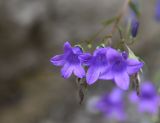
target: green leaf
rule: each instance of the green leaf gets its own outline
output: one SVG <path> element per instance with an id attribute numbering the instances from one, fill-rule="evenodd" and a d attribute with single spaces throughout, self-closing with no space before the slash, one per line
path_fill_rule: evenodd
<path id="1" fill-rule="evenodd" d="M 113 17 L 109 19 L 104 21 L 104 22 L 101 23 L 105 26 L 107 26 L 111 24 L 117 20 L 117 17 Z"/>
<path id="2" fill-rule="evenodd" d="M 135 3 L 131 1 L 130 0 L 129 5 L 130 9 L 135 13 L 138 18 L 140 16 L 140 12 L 138 8 L 137 3 Z"/>

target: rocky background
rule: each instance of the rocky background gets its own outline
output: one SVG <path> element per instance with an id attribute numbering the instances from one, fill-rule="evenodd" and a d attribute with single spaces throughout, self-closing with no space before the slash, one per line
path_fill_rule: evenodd
<path id="1" fill-rule="evenodd" d="M 90 114 L 86 108 L 87 100 L 91 96 L 111 88 L 109 87 L 115 85 L 111 83 L 109 84 L 105 82 L 97 83 L 93 86 L 89 88 L 83 105 L 79 105 L 77 95 L 77 88 L 74 76 L 67 80 L 64 80 L 59 73 L 59 68 L 52 66 L 49 60 L 52 56 L 61 53 L 64 42 L 70 40 L 72 43 L 87 39 L 92 36 L 95 32 L 101 28 L 101 22 L 106 19 L 111 17 L 117 14 L 123 4 L 124 0 L 48 0 L 0 0 L 0 123 L 89 123 L 106 122 L 96 116 Z M 133 45 L 132 49 L 146 62 L 145 69 L 145 78 L 156 82 L 160 81 L 159 72 L 160 74 L 160 21 L 159 23 L 154 20 L 154 1 L 141 0 L 140 4 L 142 15 L 141 20 L 141 24 L 137 43 Z M 135 123 L 135 119 L 129 123 Z"/>

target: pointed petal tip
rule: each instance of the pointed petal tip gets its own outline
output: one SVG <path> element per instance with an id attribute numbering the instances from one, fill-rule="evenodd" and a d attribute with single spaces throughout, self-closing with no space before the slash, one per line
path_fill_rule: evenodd
<path id="1" fill-rule="evenodd" d="M 63 44 L 66 45 L 71 45 L 69 41 L 67 41 Z"/>
<path id="2" fill-rule="evenodd" d="M 64 63 L 64 55 L 63 54 L 61 55 L 57 55 L 51 58 L 50 61 L 53 65 L 58 66 L 62 66 Z"/>
<path id="3" fill-rule="evenodd" d="M 64 43 L 64 50 L 66 51 L 70 49 L 71 49 L 71 45 L 68 41 Z"/>

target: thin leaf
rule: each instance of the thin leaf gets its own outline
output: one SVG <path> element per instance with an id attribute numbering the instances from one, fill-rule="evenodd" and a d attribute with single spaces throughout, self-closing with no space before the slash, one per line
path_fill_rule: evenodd
<path id="1" fill-rule="evenodd" d="M 138 18 L 140 16 L 140 12 L 138 8 L 137 4 L 131 1 L 130 0 L 129 5 L 130 9 L 135 13 Z"/>

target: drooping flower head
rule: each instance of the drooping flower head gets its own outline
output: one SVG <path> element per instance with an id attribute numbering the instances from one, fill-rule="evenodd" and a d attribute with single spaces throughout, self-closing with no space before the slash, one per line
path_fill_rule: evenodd
<path id="1" fill-rule="evenodd" d="M 130 80 L 129 75 L 131 75 L 137 73 L 142 67 L 143 65 L 144 64 L 136 59 L 129 58 L 126 52 L 119 52 L 116 50 L 112 48 L 108 48 L 107 53 L 107 58 L 109 66 L 108 70 L 107 68 L 106 70 L 102 75 L 101 73 L 100 79 L 108 80 L 113 79 L 119 88 L 120 87 L 122 89 L 127 90 L 129 88 L 129 84 Z"/>
<path id="2" fill-rule="evenodd" d="M 141 84 L 140 89 L 140 96 L 138 97 L 135 91 L 133 92 L 131 92 L 131 94 L 129 96 L 130 101 L 135 104 L 137 105 L 138 111 L 142 112 L 146 112 L 152 114 L 156 114 L 158 113 L 159 99 L 158 92 L 157 94 L 156 87 L 152 84 L 154 83 L 148 82 L 143 82 L 145 83 Z"/>
<path id="3" fill-rule="evenodd" d="M 160 0 L 156 0 L 155 11 L 155 17 L 157 21 L 160 21 Z"/>
<path id="4" fill-rule="evenodd" d="M 64 54 L 54 56 L 50 61 L 56 66 L 63 66 L 61 70 L 61 75 L 65 78 L 69 78 L 73 72 L 74 74 L 75 75 L 80 78 L 83 78 L 85 76 L 85 72 L 83 66 L 82 68 L 82 64 L 78 57 L 80 55 L 83 53 L 82 49 L 79 47 L 78 46 L 72 47 L 71 46 L 69 42 L 66 42 L 64 45 Z"/>
<path id="5" fill-rule="evenodd" d="M 98 102 L 97 100 L 96 106 L 97 110 L 99 110 L 101 112 L 108 118 L 119 120 L 124 120 L 126 119 L 126 115 L 124 109 L 124 104 L 123 91 L 117 88 L 115 88 L 109 93 L 107 93 L 100 98 Z"/>
<path id="6" fill-rule="evenodd" d="M 86 76 L 87 83 L 90 85 L 91 84 L 95 83 L 99 78 L 101 74 L 102 73 L 107 69 L 108 65 L 107 56 L 106 58 L 107 49 L 109 48 L 98 48 L 100 49 L 96 49 L 93 54 L 93 57 L 91 54 L 87 53 L 85 53 L 79 57 L 84 64 L 88 66 L 89 66 Z"/>

